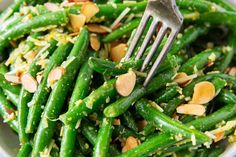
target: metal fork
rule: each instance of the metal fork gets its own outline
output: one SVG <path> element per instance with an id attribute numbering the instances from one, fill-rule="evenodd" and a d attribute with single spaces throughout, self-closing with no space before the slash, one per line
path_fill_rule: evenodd
<path id="1" fill-rule="evenodd" d="M 141 46 L 139 49 L 137 54 L 135 58 L 137 60 L 141 58 L 145 51 L 147 46 L 149 43 L 155 32 L 157 27 L 159 27 L 159 30 L 154 41 L 149 53 L 148 54 L 145 59 L 142 66 L 141 71 L 142 72 L 146 69 L 153 56 L 167 32 L 170 32 L 167 38 L 166 42 L 161 51 L 159 55 L 152 66 L 144 82 L 144 86 L 146 86 L 152 78 L 159 66 L 166 56 L 181 27 L 183 22 L 183 18 L 181 14 L 176 5 L 176 4 L 175 0 L 149 0 L 143 16 L 135 34 L 125 56 L 124 61 L 128 60 L 131 56 L 141 36 L 142 35 L 147 23 L 150 19 L 152 16 L 152 21 L 151 25 Z"/>

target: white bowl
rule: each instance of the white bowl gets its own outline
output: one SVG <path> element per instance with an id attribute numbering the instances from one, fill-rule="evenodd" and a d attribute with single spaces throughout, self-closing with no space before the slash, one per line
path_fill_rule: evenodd
<path id="1" fill-rule="evenodd" d="M 18 136 L 5 124 L 1 122 L 3 121 L 0 117 L 0 157 L 15 157 L 18 151 L 20 146 L 19 145 Z M 227 147 L 227 150 L 220 156 L 223 157 L 236 157 L 236 143 L 231 145 Z M 13 0 L 0 0 L 0 10 L 2 10 L 8 6 Z M 227 0 L 230 1 L 236 6 L 236 0 Z"/>

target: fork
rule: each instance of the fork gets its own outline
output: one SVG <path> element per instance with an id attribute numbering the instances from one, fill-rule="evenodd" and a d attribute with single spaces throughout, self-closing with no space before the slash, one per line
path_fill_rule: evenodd
<path id="1" fill-rule="evenodd" d="M 166 42 L 157 58 L 148 73 L 143 85 L 146 86 L 150 81 L 153 77 L 156 71 L 166 56 L 178 33 L 182 25 L 183 21 L 183 17 L 178 9 L 176 5 L 176 0 L 149 0 L 143 16 L 135 34 L 133 38 L 127 51 L 126 55 L 123 60 L 126 61 L 130 58 L 145 28 L 147 22 L 152 18 L 151 26 L 150 26 L 141 46 L 140 47 L 135 58 L 137 60 L 141 58 L 145 51 L 147 46 L 154 34 L 158 26 L 159 30 L 157 33 L 156 37 L 150 50 L 145 58 L 141 68 L 141 73 L 145 70 L 149 64 L 153 56 L 160 44 L 166 34 L 169 33 Z"/>

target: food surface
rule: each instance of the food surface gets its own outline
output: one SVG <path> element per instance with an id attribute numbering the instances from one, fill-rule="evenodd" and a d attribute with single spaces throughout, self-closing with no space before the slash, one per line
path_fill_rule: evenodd
<path id="1" fill-rule="evenodd" d="M 70 0 L 66 1 L 58 0 L 16 0 L 9 7 L 0 13 L 0 113 L 4 120 L 18 136 L 21 147 L 17 156 L 24 157 L 32 156 L 37 157 L 85 157 L 89 156 L 98 157 L 108 157 L 112 156 L 123 157 L 167 156 L 180 157 L 186 156 L 197 157 L 202 156 L 217 157 L 225 151 L 221 141 L 232 143 L 236 141 L 236 62 L 236 10 L 223 0 L 176 0 L 179 8 L 184 17 L 184 24 L 167 56 L 148 85 L 144 88 L 143 83 L 151 66 L 144 72 L 139 71 L 156 37 L 154 36 L 141 59 L 135 60 L 134 54 L 128 62 L 122 60 L 132 39 L 146 6 L 147 1 L 98 0 L 94 1 L 84 0 Z M 157 57 L 168 37 L 168 32 L 153 58 Z M 136 53 L 143 41 L 148 28 L 147 28 L 137 46 Z M 152 18 L 145 25 L 150 26 Z M 160 30 L 158 26 L 155 35 Z"/>

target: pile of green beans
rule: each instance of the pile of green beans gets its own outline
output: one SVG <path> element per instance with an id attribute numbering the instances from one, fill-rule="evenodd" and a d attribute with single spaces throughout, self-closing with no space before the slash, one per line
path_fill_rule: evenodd
<path id="1" fill-rule="evenodd" d="M 224 152 L 225 148 L 221 142 L 235 142 L 236 116 L 236 66 L 234 62 L 236 54 L 236 10 L 223 0 L 176 0 L 178 6 L 184 17 L 184 23 L 167 56 L 161 64 L 150 82 L 145 88 L 142 84 L 151 66 L 151 63 L 145 72 L 139 72 L 142 64 L 152 45 L 154 37 L 151 41 L 141 59 L 135 61 L 135 54 L 128 61 L 114 60 L 114 55 L 124 57 L 121 51 L 126 51 L 140 22 L 140 18 L 146 7 L 147 1 L 98 0 L 91 2 L 82 1 L 82 2 L 55 0 L 32 0 L 16 0 L 9 7 L 0 13 L 0 115 L 5 123 L 7 123 L 14 133 L 18 135 L 20 147 L 17 157 L 38 157 L 42 156 L 63 157 L 108 157 L 113 156 L 118 157 L 173 156 L 181 157 L 186 156 L 196 157 L 203 156 L 217 157 Z M 204 104 L 191 104 L 199 84 L 206 82 L 214 87 L 214 96 Z M 135 86 L 127 96 L 123 96 L 119 91 L 118 82 L 120 78 L 130 74 L 131 70 L 136 76 Z M 196 105 L 201 105 L 206 109 L 202 115 L 192 114 L 195 108 L 191 108 L 191 112 L 182 113 L 177 110 L 187 104 Z M 86 14 L 92 14 L 91 10 L 84 10 L 92 6 L 99 11 L 89 18 Z M 189 79 L 183 83 L 177 81 L 180 74 L 186 75 Z M 165 43 L 166 38 L 164 38 L 153 58 L 157 57 Z M 80 29 L 74 30 L 74 23 L 81 24 Z M 140 47 L 145 36 L 143 35 L 135 51 Z M 115 51 L 120 45 L 125 46 L 124 50 Z M 147 24 L 147 30 L 150 25 L 150 20 Z M 89 19 L 83 22 L 84 17 Z M 126 11 L 126 15 L 120 18 Z"/>

